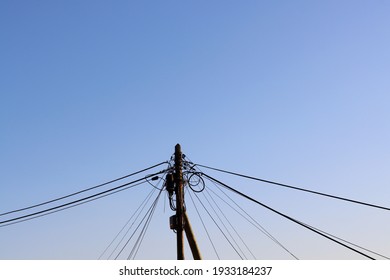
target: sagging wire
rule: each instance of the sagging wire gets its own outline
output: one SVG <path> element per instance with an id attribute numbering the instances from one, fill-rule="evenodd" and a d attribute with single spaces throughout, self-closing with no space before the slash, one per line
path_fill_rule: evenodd
<path id="1" fill-rule="evenodd" d="M 134 217 L 135 216 L 136 216 L 134 220 L 129 227 L 123 236 L 119 241 L 108 257 L 109 260 L 111 257 L 118 248 L 137 220 L 149 201 L 153 194 L 156 190 L 152 189 L 147 196 L 141 203 L 136 210 L 128 220 L 126 223 L 119 232 L 110 243 L 99 257 L 99 261 L 103 256 L 114 243 L 120 235 L 125 229 L 129 224 Z"/>

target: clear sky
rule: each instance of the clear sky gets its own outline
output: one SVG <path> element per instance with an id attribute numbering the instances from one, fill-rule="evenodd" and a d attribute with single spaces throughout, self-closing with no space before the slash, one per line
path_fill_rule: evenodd
<path id="1" fill-rule="evenodd" d="M 184 152 L 192 161 L 315 190 L 390 207 L 390 109 L 390 3 L 386 1 L 81 1 L 18 1 L 2 0 L 0 4 L 0 213 L 56 198 L 170 159 L 176 143 L 180 143 Z M 49 216 L 0 229 L 0 259 L 96 259 L 150 191 L 150 185 L 143 186 Z M 341 237 L 389 256 L 390 213 L 242 180 L 232 177 L 218 175 L 227 183 L 292 216 Z M 249 202 L 238 200 L 271 232 L 299 258 L 308 259 L 361 258 Z M 157 208 L 138 258 L 175 258 L 175 239 L 168 226 L 168 217 L 173 213 L 161 203 Z M 287 255 L 259 233 L 250 229 L 238 217 L 234 221 L 254 248 L 259 259 L 290 259 Z M 215 258 L 194 210 L 189 208 L 204 256 Z M 214 239 L 221 240 L 217 228 L 209 226 Z M 227 249 L 223 258 L 238 258 Z"/>

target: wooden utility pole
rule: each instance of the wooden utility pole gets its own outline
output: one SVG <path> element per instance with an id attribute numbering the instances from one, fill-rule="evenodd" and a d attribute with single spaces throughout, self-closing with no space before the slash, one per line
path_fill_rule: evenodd
<path id="1" fill-rule="evenodd" d="M 194 260 L 200 260 L 202 259 L 200 251 L 198 246 L 193 232 L 191 226 L 190 222 L 185 210 L 184 205 L 184 197 L 183 166 L 183 156 L 181 151 L 181 147 L 178 143 L 175 147 L 175 155 L 174 153 L 175 161 L 175 170 L 174 174 L 167 174 L 166 179 L 166 187 L 171 201 L 174 192 L 176 195 L 176 215 L 170 217 L 170 223 L 171 229 L 176 230 L 177 240 L 177 260 L 184 260 L 184 239 L 183 232 L 187 233 L 186 234 L 187 238 Z"/>
<path id="2" fill-rule="evenodd" d="M 175 147 L 175 176 L 176 198 L 176 204 L 177 234 L 177 260 L 184 260 L 184 240 L 183 236 L 184 222 L 184 196 L 183 185 L 182 162 L 182 156 L 181 147 L 178 143 Z"/>
<path id="3" fill-rule="evenodd" d="M 198 245 L 196 241 L 194 233 L 193 233 L 189 219 L 185 211 L 184 214 L 184 228 L 187 238 L 194 260 L 201 260 L 202 258 Z"/>

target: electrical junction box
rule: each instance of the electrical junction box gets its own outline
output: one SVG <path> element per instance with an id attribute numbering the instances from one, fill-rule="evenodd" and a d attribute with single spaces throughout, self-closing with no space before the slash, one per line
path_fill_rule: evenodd
<path id="1" fill-rule="evenodd" d="M 177 229 L 178 225 L 178 220 L 176 215 L 174 215 L 169 218 L 170 225 L 170 229 L 175 230 Z"/>

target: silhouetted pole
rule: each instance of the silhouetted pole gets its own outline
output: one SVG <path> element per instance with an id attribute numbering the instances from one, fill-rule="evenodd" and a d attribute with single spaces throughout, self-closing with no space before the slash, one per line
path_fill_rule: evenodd
<path id="1" fill-rule="evenodd" d="M 202 259 L 200 251 L 193 232 L 191 226 L 189 219 L 186 213 L 186 211 L 184 211 L 184 228 L 187 238 L 194 260 L 200 260 Z"/>
<path id="2" fill-rule="evenodd" d="M 184 199 L 183 183 L 182 166 L 182 156 L 181 147 L 178 143 L 175 147 L 175 175 L 176 197 L 176 208 L 177 230 L 177 260 L 184 260 L 184 246 L 183 231 L 184 225 L 183 227 Z"/>

